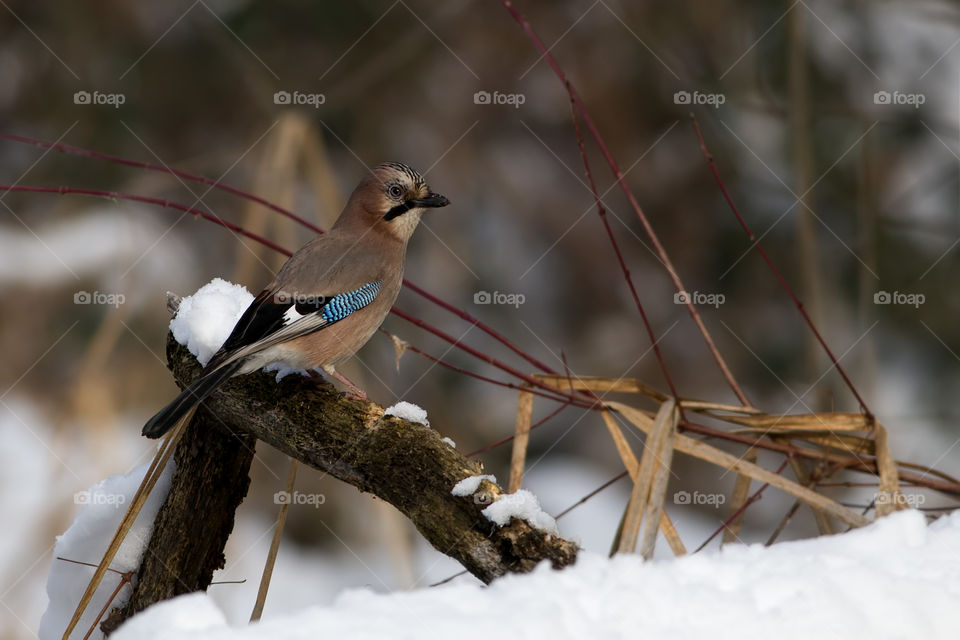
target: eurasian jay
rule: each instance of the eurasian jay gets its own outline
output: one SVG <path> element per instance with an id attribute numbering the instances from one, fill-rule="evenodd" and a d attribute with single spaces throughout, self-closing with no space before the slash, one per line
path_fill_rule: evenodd
<path id="1" fill-rule="evenodd" d="M 313 239 L 289 258 L 269 285 L 256 297 L 242 315 L 224 344 L 208 363 L 199 377 L 145 424 L 142 434 L 153 439 L 161 436 L 227 379 L 254 371 L 274 362 L 282 362 L 294 368 L 307 370 L 320 368 L 358 392 L 355 386 L 336 372 L 333 365 L 351 356 L 367 342 L 386 317 L 398 295 L 402 283 L 407 243 L 426 209 L 449 205 L 448 198 L 431 191 L 420 174 L 402 163 L 386 163 L 375 167 L 356 188 L 330 231 Z"/>

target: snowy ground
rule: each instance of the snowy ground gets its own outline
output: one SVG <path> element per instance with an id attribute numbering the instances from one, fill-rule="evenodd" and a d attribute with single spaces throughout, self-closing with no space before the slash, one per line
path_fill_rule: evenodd
<path id="1" fill-rule="evenodd" d="M 210 596 L 195 593 L 156 605 L 129 621 L 113 637 L 117 640 L 176 638 L 185 640 L 331 638 L 521 638 L 798 638 L 956 638 L 960 622 L 960 514 L 945 517 L 928 527 L 918 511 L 898 513 L 866 528 L 840 535 L 772 546 L 729 546 L 720 552 L 645 563 L 633 555 L 610 559 L 585 553 L 574 567 L 556 573 L 544 565 L 531 575 L 505 577 L 487 588 L 471 584 L 456 584 L 384 595 L 365 590 L 346 591 L 332 605 L 313 607 L 248 626 L 230 627 Z"/>
<path id="2" fill-rule="evenodd" d="M 283 545 L 262 624 L 245 626 L 272 523 L 240 522 L 231 542 L 242 552 L 228 552 L 231 563 L 216 579 L 248 578 L 244 585 L 219 585 L 213 595 L 195 594 L 157 605 L 132 620 L 113 637 L 123 640 L 154 638 L 300 638 L 320 634 L 352 638 L 436 638 L 505 635 L 535 638 L 616 637 L 805 637 L 953 638 L 960 627 L 960 613 L 954 605 L 960 591 L 960 513 L 928 526 L 920 512 L 900 513 L 866 529 L 834 537 L 779 544 L 771 548 L 736 546 L 675 560 L 663 544 L 653 562 L 644 563 L 632 556 L 609 560 L 596 553 L 606 550 L 616 517 L 626 500 L 626 483 L 621 483 L 560 521 L 559 534 L 578 539 L 586 550 L 576 566 L 559 573 L 543 567 L 532 575 L 507 577 L 486 589 L 470 577 L 434 589 L 424 586 L 458 571 L 451 561 L 431 551 L 420 552 L 411 590 L 376 593 L 369 588 L 339 590 L 348 585 L 379 585 L 387 592 L 400 586 L 384 576 L 389 559 L 362 559 L 347 546 L 364 570 L 320 554 L 299 552 L 293 545 Z M 520 514 L 553 530 L 553 514 L 609 476 L 586 471 L 583 462 L 555 459 L 531 466 L 525 484 L 535 492 L 520 492 L 488 507 L 505 512 L 487 514 L 495 522 Z M 52 555 L 97 560 L 143 472 L 142 467 L 108 479 L 73 497 L 83 510 L 58 542 Z M 185 299 L 174 328 L 176 336 L 201 358 L 209 357 L 225 337 L 245 305 L 233 303 L 250 295 L 219 279 L 204 287 L 204 295 Z M 93 569 L 54 561 L 48 579 L 49 605 L 38 630 L 41 639 L 59 637 Z M 137 567 L 163 488 L 154 497 L 114 566 L 124 571 Z M 674 514 L 684 539 L 701 539 L 720 522 L 699 521 L 678 508 Z M 8 468 L 30 467 L 28 451 L 43 453 L 37 443 L 27 438 L 10 458 Z M 426 412 L 412 404 L 398 403 L 389 412 L 428 424 Z M 118 578 L 109 575 L 86 617 L 92 617 L 106 600 Z M 38 496 L 17 488 L 3 502 L 39 500 Z M 20 545 L 9 539 L 0 549 L 12 557 Z M 477 489 L 478 480 L 461 488 L 466 496 Z M 130 596 L 125 588 L 114 604 Z M 20 616 L 21 627 L 32 626 Z"/>

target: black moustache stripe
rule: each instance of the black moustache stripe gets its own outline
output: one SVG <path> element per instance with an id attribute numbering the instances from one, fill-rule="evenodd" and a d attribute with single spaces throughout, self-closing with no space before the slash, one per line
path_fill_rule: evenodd
<path id="1" fill-rule="evenodd" d="M 385 214 L 383 219 L 389 221 L 405 213 L 416 206 L 410 202 L 404 202 L 404 203 L 397 205 L 392 208 Z"/>

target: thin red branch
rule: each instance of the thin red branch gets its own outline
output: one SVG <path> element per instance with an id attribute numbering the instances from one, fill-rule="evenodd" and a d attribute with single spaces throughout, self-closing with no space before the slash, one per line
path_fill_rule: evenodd
<path id="1" fill-rule="evenodd" d="M 615 483 L 628 475 L 628 471 L 623 471 L 584 496 L 579 500 L 556 515 L 554 518 L 558 520 L 573 510 L 586 502 L 590 499 Z"/>
<path id="2" fill-rule="evenodd" d="M 514 440 L 516 434 L 512 434 L 466 455 L 465 458 L 471 458 Z M 528 431 L 534 430 L 561 412 L 569 406 L 571 406 L 571 402 L 566 402 L 557 408 L 549 414 L 530 427 Z"/>
<path id="3" fill-rule="evenodd" d="M 262 244 L 287 256 L 293 255 L 289 250 L 255 233 L 246 230 L 213 214 L 169 200 L 133 194 L 94 189 L 16 185 L 0 185 L 0 192 L 6 193 L 10 191 L 42 193 L 53 193 L 61 195 L 72 194 L 142 202 L 189 213 L 215 223 Z M 391 311 L 400 317 L 424 329 L 481 360 L 498 368 L 538 388 L 551 392 L 563 400 L 574 402 L 578 399 L 574 392 L 568 393 L 554 388 L 498 360 L 464 344 L 441 330 L 395 307 Z"/>
<path id="4" fill-rule="evenodd" d="M 513 6 L 510 0 L 501 0 L 502 4 L 521 27 L 565 87 L 576 110 L 580 114 L 616 179 L 618 185 L 624 193 L 652 243 L 659 258 L 678 292 L 687 291 L 657 235 L 625 180 L 621 170 L 588 112 L 578 93 L 568 79 L 549 49 L 534 31 L 529 23 Z M 707 346 L 728 384 L 744 406 L 750 406 L 749 402 L 737 383 L 715 344 L 692 301 L 688 299 L 685 306 L 705 341 Z"/>
<path id="5" fill-rule="evenodd" d="M 854 396 L 867 417 L 873 420 L 874 416 L 818 329 L 795 292 L 775 265 L 767 252 L 763 249 L 755 235 L 739 211 L 721 177 L 712 155 L 707 148 L 705 140 L 696 118 L 691 114 L 692 122 L 702 151 L 714 178 L 730 208 L 744 230 L 752 246 L 760 255 L 781 286 L 787 293 L 794 303 L 807 325 Z"/>
<path id="6" fill-rule="evenodd" d="M 407 288 L 473 325 L 497 340 L 525 360 L 545 373 L 557 376 L 556 371 L 523 350 L 504 336 L 469 313 L 450 304 L 438 297 L 428 292 L 417 285 L 405 279 L 403 283 Z"/>
<path id="7" fill-rule="evenodd" d="M 163 165 L 129 159 L 62 143 L 54 143 L 29 137 L 0 132 L 0 138 L 44 148 L 52 149 L 64 153 L 98 159 L 117 164 L 170 174 L 186 180 L 201 183 L 233 194 L 260 204 L 318 233 L 323 233 L 323 230 L 312 223 L 290 211 L 253 194 L 218 181 L 199 175 L 176 169 Z"/>
<path id="8" fill-rule="evenodd" d="M 324 230 L 289 210 L 279 206 L 251 193 L 203 176 L 161 165 L 129 159 L 62 143 L 55 143 L 24 136 L 0 132 L 0 138 L 44 148 L 54 149 L 60 152 L 107 161 L 111 163 L 165 173 L 176 176 L 184 180 L 198 182 L 260 204 L 287 217 L 316 233 L 323 234 Z M 467 312 L 441 299 L 408 280 L 404 280 L 402 284 L 422 297 L 472 324 L 545 373 L 556 375 L 556 371 L 525 351 L 494 329 Z"/>
<path id="9" fill-rule="evenodd" d="M 288 256 L 293 255 L 290 251 L 279 245 L 263 237 L 248 231 L 237 225 L 208 212 L 164 199 L 119 192 L 95 189 L 16 185 L 0 185 L 0 189 L 4 194 L 11 191 L 43 193 L 53 193 L 62 195 L 71 194 L 106 198 L 114 200 L 119 199 L 141 202 L 181 211 L 211 221 L 239 234 L 261 243 L 270 248 Z"/>
<path id="10" fill-rule="evenodd" d="M 569 399 L 555 394 L 555 390 L 551 387 L 552 394 L 536 389 L 510 382 L 506 382 L 482 375 L 447 362 L 422 350 L 411 344 L 407 344 L 406 348 L 441 366 L 460 374 L 485 382 L 517 391 L 523 390 L 552 401 L 561 402 L 583 408 L 592 409 L 595 405 L 584 403 L 574 402 Z M 381 327 L 381 332 L 388 336 L 393 335 Z"/>
<path id="11" fill-rule="evenodd" d="M 456 347 L 472 355 L 478 359 L 494 366 L 526 382 L 535 387 L 547 390 L 573 402 L 584 399 L 583 395 L 577 396 L 575 392 L 568 393 L 545 384 L 529 375 L 518 370 L 464 343 L 443 331 L 393 306 L 392 312 L 400 317 L 417 326 L 424 329 Z M 599 408 L 603 406 L 601 402 L 597 401 L 588 406 Z"/>
<path id="12" fill-rule="evenodd" d="M 699 552 L 717 536 L 723 531 L 752 504 L 759 500 L 765 490 L 771 485 L 765 483 L 753 494 L 721 524 L 721 526 L 712 533 L 693 553 Z M 778 475 L 782 472 L 790 460 L 790 456 L 788 455 L 775 473 Z"/>
<path id="13" fill-rule="evenodd" d="M 671 393 L 675 399 L 679 399 L 679 395 L 671 377 L 656 336 L 634 285 L 630 271 L 626 264 L 608 219 L 606 209 L 599 195 L 585 149 L 575 108 L 571 99 L 571 113 L 579 151 L 596 205 L 598 214 L 601 219 L 625 280 L 640 314 L 654 352 Z M 681 406 L 681 415 L 685 420 L 685 415 Z M 568 85 L 568 93 L 572 90 Z"/>

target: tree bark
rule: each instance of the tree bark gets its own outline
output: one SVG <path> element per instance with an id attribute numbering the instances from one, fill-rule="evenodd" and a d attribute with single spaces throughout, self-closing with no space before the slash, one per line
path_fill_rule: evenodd
<path id="1" fill-rule="evenodd" d="M 206 589 L 215 569 L 223 567 L 223 548 L 233 524 L 233 516 L 249 485 L 248 472 L 256 439 L 260 439 L 289 456 L 389 502 L 410 519 L 432 547 L 460 562 L 469 572 L 486 583 L 509 572 L 528 572 L 544 559 L 558 569 L 576 561 L 577 545 L 539 530 L 516 518 L 502 528 L 487 520 L 480 511 L 503 491 L 486 480 L 475 495 L 467 498 L 451 496 L 451 489 L 462 479 L 482 473 L 482 465 L 465 458 L 430 427 L 386 415 L 379 405 L 342 396 L 331 386 L 293 374 L 276 383 L 273 376 L 258 372 L 231 379 L 204 401 L 188 427 L 176 451 L 177 468 L 168 498 L 158 515 L 130 604 L 114 611 L 104 625 L 104 631 L 115 629 L 123 620 L 155 602 L 186 592 Z M 181 388 L 193 380 L 201 368 L 194 356 L 168 336 L 168 365 Z"/>

